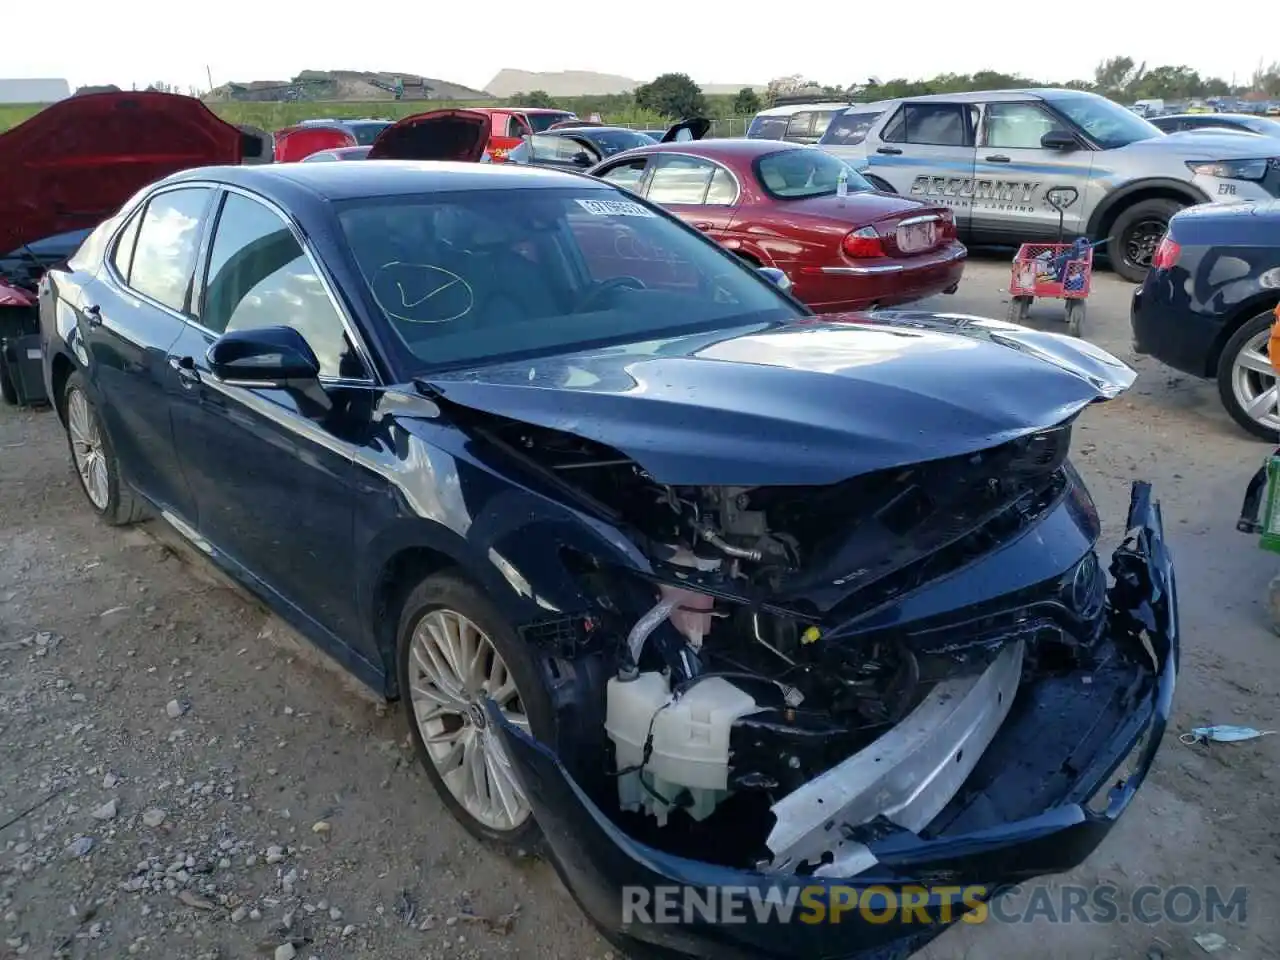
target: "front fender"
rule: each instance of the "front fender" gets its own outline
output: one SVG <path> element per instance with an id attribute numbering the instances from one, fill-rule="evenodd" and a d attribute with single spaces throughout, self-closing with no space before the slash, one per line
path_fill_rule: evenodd
<path id="1" fill-rule="evenodd" d="M 1089 219 L 1086 235 L 1093 240 L 1103 239 L 1099 234 L 1103 223 L 1110 222 L 1127 201 L 1134 199 L 1137 195 L 1151 191 L 1157 191 L 1179 195 L 1190 205 L 1209 202 L 1210 198 L 1195 185 L 1182 180 L 1161 177 L 1143 179 L 1123 184 L 1104 196 L 1095 208 Z"/>

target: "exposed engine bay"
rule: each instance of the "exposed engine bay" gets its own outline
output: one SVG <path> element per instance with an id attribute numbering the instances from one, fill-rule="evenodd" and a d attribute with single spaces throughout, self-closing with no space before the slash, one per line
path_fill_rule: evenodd
<path id="1" fill-rule="evenodd" d="M 875 615 L 1020 537 L 1075 490 L 1068 422 L 980 452 L 867 474 L 825 487 L 680 487 L 658 483 L 629 457 L 577 436 L 516 421 L 487 421 L 482 433 L 584 507 L 623 529 L 652 561 L 651 578 L 615 571 L 582 556 L 582 578 L 596 584 L 609 677 L 598 711 L 607 735 L 604 781 L 620 809 L 652 843 L 683 850 L 692 842 L 714 851 L 716 837 L 752 835 L 753 865 L 764 870 L 849 876 L 857 872 L 864 831 L 923 830 L 951 800 L 1005 719 L 1026 672 L 1088 662 L 1101 629 L 1107 581 L 1091 549 L 1071 572 L 1069 601 L 1047 595 L 1043 612 L 996 604 L 985 617 L 922 631 L 905 631 L 875 622 Z"/>

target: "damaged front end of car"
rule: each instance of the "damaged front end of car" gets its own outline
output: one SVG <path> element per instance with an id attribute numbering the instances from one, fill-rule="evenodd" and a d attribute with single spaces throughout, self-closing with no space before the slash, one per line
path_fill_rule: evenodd
<path id="1" fill-rule="evenodd" d="M 1068 456 L 1078 404 L 1056 422 L 1030 426 L 991 446 L 962 445 L 919 463 L 883 463 L 832 484 L 699 484 L 666 474 L 651 425 L 610 446 L 583 416 L 556 422 L 526 405 L 521 419 L 449 404 L 454 384 L 431 392 L 468 433 L 542 479 L 577 509 L 633 544 L 645 562 L 626 565 L 565 545 L 559 558 L 583 586 L 587 609 L 562 611 L 523 628 L 527 640 L 553 649 L 560 679 L 557 696 L 572 724 L 553 745 L 536 741 L 491 709 L 491 724 L 544 833 L 555 865 L 578 902 L 611 941 L 629 951 L 657 956 L 802 957 L 906 956 L 960 916 L 942 895 L 915 902 L 930 922 L 870 922 L 855 912 L 838 923 L 787 923 L 750 911 L 736 923 L 688 910 L 666 924 L 627 909 L 637 892 L 676 887 L 714 897 L 717 889 L 754 890 L 763 901 L 794 902 L 804 892 L 858 889 L 979 886 L 985 898 L 1018 881 L 1071 868 L 1089 855 L 1126 807 L 1151 764 L 1169 714 L 1177 665 L 1177 600 L 1158 507 L 1147 484 L 1134 484 L 1126 539 L 1110 560 L 1111 584 L 1095 550 L 1100 528 L 1096 508 Z M 1090 384 L 1091 400 L 1107 400 L 1133 382 L 1128 370 L 1120 382 Z"/>

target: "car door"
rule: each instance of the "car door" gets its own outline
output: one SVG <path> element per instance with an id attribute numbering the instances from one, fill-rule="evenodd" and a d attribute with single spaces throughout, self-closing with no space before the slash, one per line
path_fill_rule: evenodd
<path id="1" fill-rule="evenodd" d="M 672 153 L 657 153 L 655 157 L 656 164 L 645 189 L 646 199 L 662 206 L 691 226 L 718 240 L 728 231 L 735 212 L 739 193 L 737 180 L 727 168 L 706 158 Z"/>
<path id="2" fill-rule="evenodd" d="M 201 236 L 215 191 L 200 185 L 158 191 L 139 206 L 116 236 L 104 272 L 86 290 L 78 321 L 89 357 L 88 375 L 101 400 L 100 409 L 124 474 L 150 501 L 179 515 L 190 516 L 195 508 L 176 453 L 169 417 L 170 402 L 179 386 L 167 363 L 168 348 L 182 333 Z"/>
<path id="3" fill-rule="evenodd" d="M 976 242 L 1055 242 L 1059 231 L 1059 213 L 1047 202 L 1050 195 L 1075 198 L 1063 217 L 1063 231 L 1066 242 L 1087 231 L 1086 213 L 1092 208 L 1085 197 L 1090 183 L 1093 155 L 1079 140 L 1074 148 L 1047 148 L 1041 144 L 1045 135 L 1074 136 L 1073 132 L 1039 101 L 984 103 L 980 120 L 969 235 Z"/>
<path id="4" fill-rule="evenodd" d="M 196 315 L 170 350 L 170 361 L 185 379 L 184 402 L 174 405 L 174 436 L 196 501 L 198 534 L 278 594 L 339 637 L 357 638 L 353 528 L 355 438 L 367 425 L 372 381 L 367 363 L 357 351 L 342 312 L 298 235 L 278 212 L 247 194 L 224 193 L 201 275 Z M 300 331 L 320 361 L 323 391 L 311 394 L 226 383 L 211 374 L 205 354 L 222 332 L 285 325 Z"/>
<path id="5" fill-rule="evenodd" d="M 875 134 L 867 136 L 868 173 L 873 181 L 881 181 L 898 193 L 953 208 L 957 229 L 963 233 L 968 231 L 975 159 L 974 134 L 976 108 L 966 103 L 928 101 L 903 103 Z"/>

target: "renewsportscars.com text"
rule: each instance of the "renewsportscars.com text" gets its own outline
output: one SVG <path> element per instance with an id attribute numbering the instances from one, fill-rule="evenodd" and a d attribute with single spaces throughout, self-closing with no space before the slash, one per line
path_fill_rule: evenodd
<path id="1" fill-rule="evenodd" d="M 995 889 L 983 885 L 887 888 L 883 886 L 858 887 L 834 885 L 755 887 L 729 886 L 704 888 L 677 886 L 623 888 L 622 918 L 623 924 L 738 923 L 798 923 L 813 924 L 852 922 L 918 924 L 1046 922 L 1055 923 L 1211 923 L 1221 919 L 1244 923 L 1247 917 L 1247 887 L 1141 886 L 1127 892 L 1114 885 L 1105 884 L 1089 887 L 1076 885 L 1013 887 L 994 897 Z"/>

